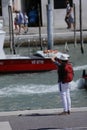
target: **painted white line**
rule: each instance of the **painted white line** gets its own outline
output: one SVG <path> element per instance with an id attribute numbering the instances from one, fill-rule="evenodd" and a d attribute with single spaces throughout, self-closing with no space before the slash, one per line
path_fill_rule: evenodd
<path id="1" fill-rule="evenodd" d="M 9 122 L 0 122 L 0 130 L 12 130 L 11 126 L 10 126 Z"/>

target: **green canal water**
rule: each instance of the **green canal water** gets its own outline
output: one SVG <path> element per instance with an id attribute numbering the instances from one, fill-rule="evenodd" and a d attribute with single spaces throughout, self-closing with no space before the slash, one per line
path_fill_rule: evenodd
<path id="1" fill-rule="evenodd" d="M 36 73 L 32 73 L 16 74 L 0 75 L 0 111 L 11 111 L 16 110 L 35 109 L 59 108 L 63 107 L 61 105 L 58 87 L 57 80 L 57 72 L 55 71 L 49 71 L 51 72 Z M 82 75 L 82 70 L 87 68 L 87 45 L 85 42 L 84 47 L 84 54 L 82 54 L 80 48 L 80 44 L 78 44 L 75 48 L 74 44 L 70 44 L 68 45 L 70 57 L 70 61 L 72 62 L 74 68 L 75 76 L 74 74 L 74 79 L 71 84 L 71 91 L 72 107 L 87 107 L 87 91 L 84 89 L 82 89 L 83 83 L 83 81 L 81 77 Z M 29 49 L 26 47 L 22 47 L 16 51 L 20 53 L 20 55 L 25 55 L 29 54 Z M 64 45 L 60 45 L 58 46 L 54 46 L 54 49 L 58 49 L 58 50 L 63 52 L 65 51 L 65 47 Z M 10 51 L 7 47 L 4 52 L 9 53 Z"/>

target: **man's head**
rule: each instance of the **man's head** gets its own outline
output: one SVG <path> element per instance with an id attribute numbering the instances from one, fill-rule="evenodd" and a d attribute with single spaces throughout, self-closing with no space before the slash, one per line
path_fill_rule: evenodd
<path id="1" fill-rule="evenodd" d="M 67 63 L 69 59 L 69 55 L 67 54 L 59 54 L 61 55 L 57 55 L 57 60 L 58 58 L 59 63 Z"/>
<path id="2" fill-rule="evenodd" d="M 66 4 L 69 4 L 69 0 L 66 0 Z"/>

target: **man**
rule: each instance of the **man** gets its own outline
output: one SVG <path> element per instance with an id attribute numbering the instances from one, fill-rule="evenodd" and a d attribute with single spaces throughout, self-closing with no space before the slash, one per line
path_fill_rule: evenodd
<path id="1" fill-rule="evenodd" d="M 26 12 L 24 12 L 24 28 L 26 34 L 28 31 L 28 17 Z"/>
<path id="2" fill-rule="evenodd" d="M 64 109 L 62 113 L 58 114 L 61 115 L 65 115 L 70 114 L 71 109 L 71 105 L 70 90 L 70 85 L 71 87 L 70 83 L 73 79 L 73 70 L 72 66 L 69 62 L 68 55 L 64 54 L 60 54 L 62 55 L 58 55 L 57 57 L 53 57 L 52 60 L 58 67 L 58 83 L 60 95 L 62 100 L 63 106 Z"/>
<path id="3" fill-rule="evenodd" d="M 24 31 L 24 17 L 22 12 L 20 10 L 19 12 L 18 20 L 19 28 L 19 35 L 21 32 L 23 28 Z"/>
<path id="4" fill-rule="evenodd" d="M 73 12 L 73 8 L 72 4 L 70 4 L 69 0 L 66 0 L 66 12 L 65 21 L 67 24 L 67 29 L 74 28 L 74 19 Z"/>

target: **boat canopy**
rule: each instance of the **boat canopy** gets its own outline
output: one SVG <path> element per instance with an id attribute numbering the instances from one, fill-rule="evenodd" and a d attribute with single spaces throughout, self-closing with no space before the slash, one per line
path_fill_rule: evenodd
<path id="1" fill-rule="evenodd" d="M 60 52 L 57 50 L 47 50 L 43 51 L 37 51 L 35 54 L 35 55 L 45 58 L 58 57 L 60 57 L 60 55 L 64 55 L 69 58 L 70 56 L 68 54 Z"/>

